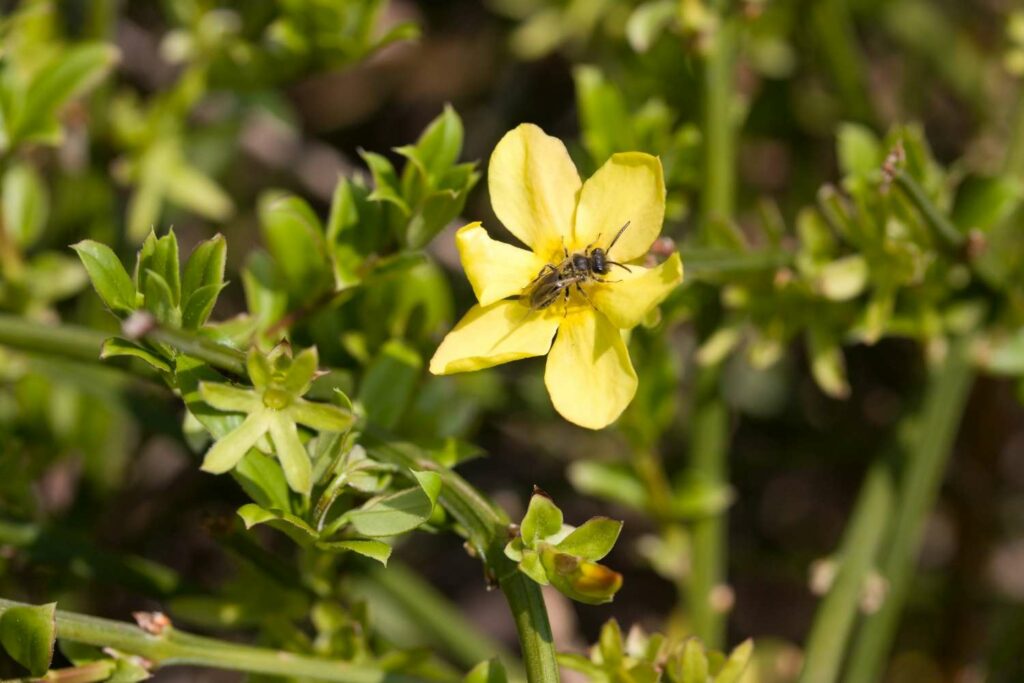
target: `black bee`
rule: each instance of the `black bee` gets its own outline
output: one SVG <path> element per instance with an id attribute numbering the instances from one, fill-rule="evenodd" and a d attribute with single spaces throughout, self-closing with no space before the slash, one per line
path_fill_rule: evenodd
<path id="1" fill-rule="evenodd" d="M 591 249 L 593 243 L 587 246 L 584 251 L 571 254 L 565 249 L 565 259 L 557 265 L 549 264 L 545 265 L 531 284 L 528 297 L 530 308 L 534 310 L 542 310 L 553 304 L 561 294 L 567 302 L 573 285 L 588 302 L 590 300 L 581 284 L 591 281 L 612 282 L 599 277 L 609 273 L 612 266 L 617 266 L 631 273 L 628 267 L 609 258 L 609 253 L 631 222 L 627 221 L 617 233 L 606 250 L 599 247 Z"/>

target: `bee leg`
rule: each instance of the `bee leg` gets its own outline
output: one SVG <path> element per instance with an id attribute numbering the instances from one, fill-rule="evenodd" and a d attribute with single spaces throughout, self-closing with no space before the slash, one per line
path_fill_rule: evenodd
<path id="1" fill-rule="evenodd" d="M 612 265 L 617 266 L 631 273 L 632 271 L 629 267 L 621 263 L 613 261 L 605 261 L 610 265 Z"/>
<path id="2" fill-rule="evenodd" d="M 608 280 L 596 277 L 591 278 L 594 279 L 592 280 L 602 283 L 609 284 L 622 282 L 622 280 Z"/>
<path id="3" fill-rule="evenodd" d="M 576 287 L 579 292 L 591 307 L 596 308 L 596 307 L 585 290 L 584 290 L 579 282 L 577 282 Z"/>
<path id="4" fill-rule="evenodd" d="M 588 245 L 585 248 L 584 252 L 588 254 L 593 246 L 599 242 L 601 237 L 601 233 L 598 233 L 594 241 L 593 241 Z"/>

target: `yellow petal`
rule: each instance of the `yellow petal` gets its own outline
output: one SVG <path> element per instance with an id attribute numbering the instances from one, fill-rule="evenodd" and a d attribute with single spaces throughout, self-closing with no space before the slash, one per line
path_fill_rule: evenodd
<path id="1" fill-rule="evenodd" d="M 456 242 L 465 272 L 481 305 L 487 306 L 499 300 L 520 294 L 540 272 L 545 262 L 532 252 L 491 239 L 477 221 L 465 226 L 459 230 L 456 236 Z"/>
<path id="2" fill-rule="evenodd" d="M 517 300 L 502 300 L 487 306 L 474 306 L 444 339 L 431 360 L 430 371 L 434 374 L 447 374 L 477 370 L 516 360 L 545 354 L 551 346 L 551 341 L 558 327 L 562 313 L 551 308 L 544 311 L 533 311 Z"/>
<path id="3" fill-rule="evenodd" d="M 639 258 L 645 254 L 661 231 L 665 208 L 665 188 L 661 163 L 658 158 L 644 153 L 631 152 L 615 154 L 583 185 L 575 217 L 574 240 L 571 249 L 580 250 L 589 245 L 607 249 L 621 228 L 628 222 L 628 226 L 609 253 L 609 259 L 625 262 Z"/>
<path id="4" fill-rule="evenodd" d="M 601 429 L 616 420 L 635 395 L 638 378 L 631 364 L 627 348 L 618 329 L 601 314 L 590 308 L 582 308 L 571 313 L 562 323 L 548 357 L 545 374 L 545 383 L 555 408 L 564 418 L 578 425 L 592 429 Z"/>
<path id="5" fill-rule="evenodd" d="M 639 324 L 649 312 L 662 302 L 683 279 L 683 265 L 677 252 L 663 263 L 652 269 L 631 265 L 630 273 L 620 268 L 613 268 L 613 272 L 606 277 L 610 282 L 594 284 L 589 291 L 590 300 L 609 320 L 615 326 L 622 329 L 630 329 Z"/>
<path id="6" fill-rule="evenodd" d="M 508 230 L 545 259 L 561 252 L 563 240 L 567 243 L 571 240 L 573 214 L 581 182 L 576 169 L 563 143 L 558 139 L 547 135 L 534 124 L 523 124 L 505 134 L 496 147 L 489 162 L 488 179 L 491 202 L 497 216 Z"/>

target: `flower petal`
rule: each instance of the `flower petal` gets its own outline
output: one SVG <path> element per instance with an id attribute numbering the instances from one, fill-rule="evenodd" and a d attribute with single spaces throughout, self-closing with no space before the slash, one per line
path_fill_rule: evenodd
<path id="1" fill-rule="evenodd" d="M 607 249 L 621 228 L 629 221 L 628 226 L 609 253 L 611 260 L 627 262 L 639 258 L 646 253 L 661 231 L 665 208 L 665 187 L 661 163 L 658 158 L 645 153 L 630 152 L 615 154 L 583 185 L 575 216 L 574 239 L 570 249 L 581 250 L 589 244 Z"/>
<path id="2" fill-rule="evenodd" d="M 231 470 L 257 442 L 266 431 L 269 425 L 268 411 L 260 410 L 249 414 L 239 426 L 220 439 L 207 451 L 200 469 L 216 474 L 220 474 Z"/>
<path id="3" fill-rule="evenodd" d="M 546 262 L 530 251 L 491 239 L 477 221 L 465 226 L 457 232 L 456 241 L 465 272 L 481 305 L 487 306 L 501 299 L 520 294 L 537 276 Z"/>
<path id="4" fill-rule="evenodd" d="M 290 488 L 299 493 L 307 493 L 311 490 L 312 480 L 311 465 L 309 456 L 299 437 L 296 425 L 286 414 L 274 411 L 269 423 L 269 430 L 274 446 L 276 454 Z"/>
<path id="5" fill-rule="evenodd" d="M 199 392 L 204 402 L 216 409 L 229 412 L 249 413 L 258 410 L 263 407 L 262 399 L 253 391 L 223 383 L 199 382 Z"/>
<path id="6" fill-rule="evenodd" d="M 547 135 L 534 124 L 523 124 L 509 132 L 500 140 L 490 159 L 488 173 L 489 191 L 494 212 L 509 231 L 545 259 L 561 251 L 563 241 L 568 242 L 572 236 L 572 218 L 581 181 L 565 146 L 559 139 Z"/>
<path id="7" fill-rule="evenodd" d="M 678 252 L 663 263 L 651 270 L 638 266 L 630 266 L 631 272 L 616 268 L 610 278 L 619 282 L 596 283 L 589 289 L 589 296 L 596 308 L 604 314 L 613 325 L 621 329 L 630 329 L 640 324 L 646 315 L 666 298 L 671 291 L 683 280 L 683 266 Z"/>
<path id="8" fill-rule="evenodd" d="M 572 312 L 562 323 L 548 357 L 545 374 L 545 383 L 555 408 L 564 418 L 578 425 L 592 429 L 601 429 L 616 420 L 632 399 L 637 389 L 637 376 L 632 366 L 626 346 L 618 329 L 603 315 L 589 308 Z"/>
<path id="9" fill-rule="evenodd" d="M 430 371 L 434 374 L 447 374 L 477 370 L 516 360 L 545 354 L 551 346 L 551 340 L 557 330 L 562 314 L 552 308 L 541 311 L 533 311 L 518 300 L 502 300 L 485 307 L 478 305 L 473 307 L 444 339 L 431 360 Z"/>
<path id="10" fill-rule="evenodd" d="M 295 400 L 285 409 L 289 416 L 295 421 L 317 431 L 324 431 L 343 432 L 349 429 L 354 421 L 354 416 L 349 412 L 338 406 L 332 404 L 308 401 L 300 398 Z"/>

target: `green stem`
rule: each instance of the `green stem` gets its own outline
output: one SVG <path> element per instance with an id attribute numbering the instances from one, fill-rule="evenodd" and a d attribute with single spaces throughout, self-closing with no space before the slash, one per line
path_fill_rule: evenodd
<path id="1" fill-rule="evenodd" d="M 938 209 L 915 179 L 907 173 L 905 169 L 900 169 L 895 171 L 893 178 L 896 185 L 920 212 L 940 247 L 949 253 L 962 254 L 968 238 Z"/>
<path id="2" fill-rule="evenodd" d="M 7 346 L 41 354 L 49 354 L 71 359 L 98 362 L 102 344 L 110 335 L 87 328 L 62 325 L 49 325 L 32 321 L 13 315 L 0 313 L 0 346 Z"/>
<path id="3" fill-rule="evenodd" d="M 850 521 L 844 533 L 843 541 L 838 555 L 833 561 L 838 563 L 838 570 L 829 592 L 818 608 L 806 646 L 803 669 L 799 681 L 803 683 L 829 683 L 836 680 L 855 621 L 865 580 L 874 565 L 884 534 L 895 496 L 891 454 L 878 458 L 868 472 Z"/>
<path id="4" fill-rule="evenodd" d="M 155 327 L 142 336 L 146 339 L 172 347 L 187 355 L 205 362 L 212 366 L 242 377 L 247 376 L 244 354 L 234 349 L 185 331 L 171 328 Z"/>
<path id="5" fill-rule="evenodd" d="M 415 572 L 399 562 L 391 560 L 386 569 L 379 566 L 369 566 L 364 580 L 358 582 L 360 589 L 373 596 L 393 602 L 410 621 L 439 648 L 451 654 L 457 663 L 469 667 L 498 655 L 509 669 L 514 669 L 522 667 L 516 658 L 501 645 L 493 641 L 468 622 L 462 614 L 441 594 Z"/>
<path id="6" fill-rule="evenodd" d="M 704 80 L 704 132 L 705 138 L 704 161 L 705 178 L 702 201 L 702 225 L 706 235 L 715 221 L 731 221 L 735 194 L 735 108 L 733 80 L 735 41 L 735 25 L 724 15 L 729 0 L 716 0 L 712 4 L 718 15 L 719 24 L 706 58 Z"/>
<path id="7" fill-rule="evenodd" d="M 872 107 L 867 93 L 866 78 L 862 61 L 858 51 L 855 31 L 847 4 L 844 0 L 821 0 L 812 7 L 811 16 L 815 33 L 819 40 L 819 44 L 837 87 L 845 109 L 853 119 L 866 123 L 872 123 L 873 117 Z"/>
<path id="8" fill-rule="evenodd" d="M 727 560 L 727 518 L 724 512 L 694 522 L 691 529 L 692 550 L 690 579 L 688 583 L 688 602 L 695 634 L 702 638 L 709 648 L 719 649 L 725 644 L 725 613 L 712 599 L 716 588 L 724 584 Z M 690 470 L 694 476 L 716 487 L 728 483 L 727 451 L 728 447 L 728 413 L 719 391 L 719 373 L 717 368 L 702 368 L 698 377 L 695 408 L 691 420 L 690 445 Z"/>
<path id="9" fill-rule="evenodd" d="M 865 620 L 855 642 L 846 679 L 847 683 L 869 683 L 877 681 L 893 641 L 913 575 L 928 513 L 934 506 L 970 389 L 973 383 L 973 373 L 966 340 L 956 340 L 951 343 L 943 366 L 937 369 L 929 382 L 921 419 L 915 426 L 912 449 L 899 485 L 899 498 L 880 568 L 889 585 L 888 594 L 880 610 Z"/>
<path id="10" fill-rule="evenodd" d="M 415 683 L 424 679 L 386 672 L 369 666 L 357 665 L 344 661 L 323 659 L 281 651 L 236 644 L 191 634 L 169 627 L 156 636 L 130 624 L 58 610 L 56 614 L 57 636 L 62 639 L 102 647 L 111 647 L 122 652 L 143 657 L 157 667 L 171 665 L 194 665 L 259 674 L 306 678 L 343 683 Z M 11 608 L 25 605 L 20 603 L 0 598 L 0 614 Z"/>

